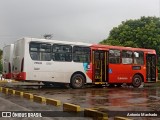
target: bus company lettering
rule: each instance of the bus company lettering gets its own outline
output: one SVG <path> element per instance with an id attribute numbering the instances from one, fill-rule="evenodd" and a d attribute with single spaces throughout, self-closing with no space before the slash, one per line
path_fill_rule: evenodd
<path id="1" fill-rule="evenodd" d="M 34 68 L 34 70 L 40 70 L 40 68 Z"/>
<path id="2" fill-rule="evenodd" d="M 34 62 L 34 64 L 42 64 L 42 62 Z"/>
<path id="3" fill-rule="evenodd" d="M 128 80 L 128 78 L 126 77 L 117 77 L 118 80 Z"/>

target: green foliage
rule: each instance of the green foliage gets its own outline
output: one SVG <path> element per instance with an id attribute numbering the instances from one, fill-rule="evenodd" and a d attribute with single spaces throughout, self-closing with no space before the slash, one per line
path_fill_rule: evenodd
<path id="1" fill-rule="evenodd" d="M 148 48 L 155 49 L 160 56 L 160 19 L 155 17 L 141 17 L 140 19 L 134 20 L 128 20 L 124 22 L 117 27 L 115 27 L 111 30 L 108 38 L 100 42 L 102 44 L 118 45 L 122 46 L 137 47 L 144 48 Z"/>
<path id="2" fill-rule="evenodd" d="M 160 56 L 160 18 L 154 17 L 141 17 L 140 19 L 123 21 L 118 27 L 115 27 L 111 30 L 108 38 L 100 42 L 102 44 L 116 45 L 132 47 L 137 47 L 151 49 L 155 49 L 157 53 L 158 56 Z M 159 59 L 158 66 L 160 69 L 160 61 Z"/>
<path id="3" fill-rule="evenodd" d="M 2 54 L 3 52 L 0 48 L 0 61 L 2 58 Z"/>

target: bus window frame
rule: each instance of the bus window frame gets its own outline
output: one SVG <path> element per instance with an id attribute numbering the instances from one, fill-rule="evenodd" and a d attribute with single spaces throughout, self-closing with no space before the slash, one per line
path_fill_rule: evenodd
<path id="1" fill-rule="evenodd" d="M 120 64 L 122 63 L 121 55 L 122 55 L 121 51 L 122 53 L 121 49 L 109 49 L 108 55 L 109 53 L 108 57 L 109 61 L 109 64 L 117 64 L 115 65 Z M 110 50 L 116 50 L 120 52 L 119 61 L 121 62 L 117 63 L 110 63 Z"/>
<path id="2" fill-rule="evenodd" d="M 58 43 L 56 43 L 52 45 L 52 50 L 51 50 L 51 58 L 53 61 L 56 61 L 56 62 L 72 62 L 73 61 L 73 48 L 72 45 L 69 45 L 69 44 L 58 44 Z M 58 46 L 69 46 L 71 48 L 71 51 L 70 52 L 68 52 L 69 55 L 71 55 L 71 59 L 67 61 L 66 61 L 66 56 L 65 56 L 65 60 L 55 60 L 55 59 L 53 59 L 53 53 L 55 53 L 56 54 L 56 52 L 53 52 L 53 47 L 54 47 L 54 45 L 58 45 Z M 63 54 L 66 54 L 67 52 L 59 52 L 59 54 L 62 54 L 63 53 Z M 58 52 L 57 52 L 58 53 Z"/>
<path id="3" fill-rule="evenodd" d="M 126 65 L 133 65 L 134 63 L 134 51 L 127 49 L 122 49 L 121 52 L 121 64 Z M 130 57 L 123 57 L 122 53 L 123 55 L 123 51 L 127 51 L 132 52 L 132 56 Z M 130 63 L 123 63 L 122 57 L 123 58 L 132 58 L 132 62 Z"/>
<path id="4" fill-rule="evenodd" d="M 84 46 L 74 45 L 73 47 L 72 54 L 73 52 L 72 56 L 73 55 L 72 59 L 73 57 L 73 62 L 80 63 L 90 63 L 91 61 L 91 48 L 88 46 Z M 89 50 L 89 54 L 85 54 L 90 56 L 88 58 L 90 59 L 87 61 L 76 61 L 74 60 L 75 54 L 74 49 L 75 47 L 86 48 L 90 49 Z M 82 54 L 83 53 L 79 54 L 82 55 Z"/>
<path id="5" fill-rule="evenodd" d="M 134 59 L 133 64 L 136 65 L 145 65 L 146 64 L 145 61 L 145 54 L 147 54 L 143 51 L 142 51 L 137 50 L 133 51 L 133 61 Z M 135 64 L 135 57 L 134 52 L 142 52 L 143 54 L 143 64 Z"/>
<path id="6" fill-rule="evenodd" d="M 48 43 L 44 42 L 31 42 L 29 44 L 29 52 L 30 56 L 33 61 L 51 61 L 52 60 L 51 57 L 51 51 L 52 45 Z M 50 52 L 41 51 L 41 44 L 51 45 L 50 46 Z M 41 53 L 50 53 L 50 60 L 42 60 L 41 57 Z M 31 44 L 33 44 L 31 43 L 36 44 L 39 46 L 39 50 L 38 48 L 37 51 L 32 51 L 31 48 Z M 36 60 L 32 58 L 31 53 L 32 52 L 37 52 L 38 56 L 39 54 L 39 59 L 36 59 Z"/>

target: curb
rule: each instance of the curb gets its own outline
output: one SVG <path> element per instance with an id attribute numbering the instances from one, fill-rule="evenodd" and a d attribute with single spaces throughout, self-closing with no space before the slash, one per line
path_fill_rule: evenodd
<path id="1" fill-rule="evenodd" d="M 15 94 L 15 90 L 12 89 L 8 89 L 8 94 L 16 95 Z"/>
<path id="2" fill-rule="evenodd" d="M 0 87 L 0 92 L 2 92 L 3 87 Z"/>
<path id="3" fill-rule="evenodd" d="M 42 104 L 46 103 L 46 98 L 41 96 L 34 95 L 33 98 L 34 103 L 35 102 L 42 103 Z"/>
<path id="4" fill-rule="evenodd" d="M 68 103 L 64 103 L 63 106 L 63 111 L 68 112 L 66 111 L 72 112 L 70 111 L 75 112 L 80 112 L 81 110 L 80 106 L 78 105 L 76 105 Z"/>
<path id="5" fill-rule="evenodd" d="M 87 108 L 85 109 L 84 110 L 84 117 L 91 117 L 98 118 L 102 120 L 108 120 L 108 116 L 107 113 L 102 112 L 92 109 Z"/>
<path id="6" fill-rule="evenodd" d="M 56 106 L 61 106 L 61 101 L 49 98 L 46 98 L 46 104 Z"/>
<path id="7" fill-rule="evenodd" d="M 15 90 L 15 95 L 22 97 L 23 97 L 24 92 L 19 91 Z"/>
<path id="8" fill-rule="evenodd" d="M 23 96 L 25 98 L 31 100 L 33 100 L 33 94 L 28 93 L 24 93 Z"/>
<path id="9" fill-rule="evenodd" d="M 2 88 L 2 93 L 7 94 L 8 94 L 8 88 Z"/>

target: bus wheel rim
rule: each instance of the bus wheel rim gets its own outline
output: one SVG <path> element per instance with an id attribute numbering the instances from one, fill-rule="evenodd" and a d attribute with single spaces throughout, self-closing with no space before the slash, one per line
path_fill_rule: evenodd
<path id="1" fill-rule="evenodd" d="M 135 85 L 139 85 L 141 82 L 140 78 L 135 78 L 134 83 L 135 81 Z"/>
<path id="2" fill-rule="evenodd" d="M 76 77 L 75 80 L 75 85 L 77 86 L 81 86 L 82 82 L 82 78 L 80 77 Z"/>

